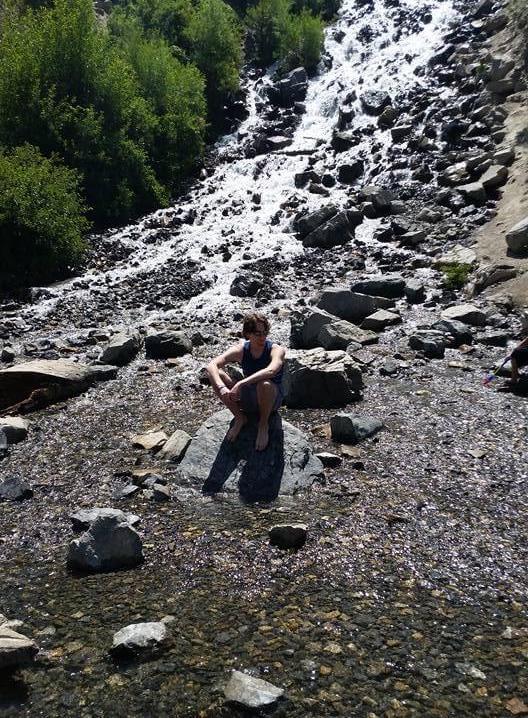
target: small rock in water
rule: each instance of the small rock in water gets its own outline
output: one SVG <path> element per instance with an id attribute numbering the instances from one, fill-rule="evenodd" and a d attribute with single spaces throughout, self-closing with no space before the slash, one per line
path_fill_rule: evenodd
<path id="1" fill-rule="evenodd" d="M 33 497 L 33 491 L 28 482 L 23 479 L 20 476 L 14 475 L 5 479 L 0 485 L 0 500 L 4 500 L 19 501 Z"/>
<path id="2" fill-rule="evenodd" d="M 358 417 L 344 412 L 331 417 L 331 431 L 333 440 L 347 444 L 356 444 L 380 431 L 384 425 L 380 420 L 372 417 Z"/>
<path id="3" fill-rule="evenodd" d="M 342 457 L 336 455 L 329 452 L 321 452 L 316 454 L 317 458 L 321 461 L 324 467 L 333 468 L 339 466 L 342 462 Z"/>
<path id="4" fill-rule="evenodd" d="M 231 677 L 224 690 L 224 695 L 227 701 L 235 703 L 250 709 L 258 709 L 275 704 L 284 694 L 284 690 L 275 686 L 268 682 L 261 679 L 255 678 L 239 671 L 233 670 Z"/>
<path id="5" fill-rule="evenodd" d="M 0 419 L 0 429 L 5 435 L 9 445 L 17 443 L 25 439 L 27 435 L 29 426 L 29 422 L 21 417 L 17 416 L 5 416 Z"/>
<path id="6" fill-rule="evenodd" d="M 140 517 L 132 513 L 125 513 L 119 509 L 111 508 L 106 508 L 94 507 L 90 509 L 81 509 L 73 513 L 69 517 L 72 523 L 72 530 L 77 533 L 87 530 L 96 519 L 100 517 L 109 517 L 114 518 L 119 521 L 127 523 L 131 526 L 137 525 L 140 521 Z"/>
<path id="7" fill-rule="evenodd" d="M 136 657 L 151 657 L 160 651 L 160 650 L 167 642 L 169 634 L 165 622 L 145 622 L 143 623 L 131 624 L 121 629 L 114 634 L 112 647 L 110 648 L 110 652 L 113 657 L 117 659 Z"/>
<path id="8" fill-rule="evenodd" d="M 282 549 L 298 549 L 302 547 L 306 541 L 307 535 L 307 528 L 305 524 L 280 524 L 272 527 L 268 533 L 271 544 Z"/>
<path id="9" fill-rule="evenodd" d="M 38 651 L 38 649 L 34 641 L 8 627 L 5 623 L 0 623 L 0 670 L 12 671 L 31 663 Z"/>
<path id="10" fill-rule="evenodd" d="M 159 455 L 164 458 L 171 461 L 180 461 L 183 457 L 192 437 L 187 432 L 180 430 L 176 430 L 169 438 L 163 446 Z"/>
<path id="11" fill-rule="evenodd" d="M 143 561 L 142 543 L 138 533 L 126 522 L 121 521 L 114 517 L 100 517 L 93 522 L 89 529 L 78 538 L 73 540 L 69 546 L 67 561 L 70 567 L 84 571 L 97 572 L 112 571 L 135 566 Z"/>
<path id="12" fill-rule="evenodd" d="M 165 445 L 168 439 L 167 435 L 162 431 L 153 431 L 143 434 L 132 436 L 132 444 L 136 447 L 155 452 Z"/>

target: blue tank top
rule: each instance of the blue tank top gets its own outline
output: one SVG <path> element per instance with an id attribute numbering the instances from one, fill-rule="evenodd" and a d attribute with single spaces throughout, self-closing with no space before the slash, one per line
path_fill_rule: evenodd
<path id="1" fill-rule="evenodd" d="M 265 345 L 262 353 L 260 357 L 256 358 L 253 357 L 250 350 L 250 341 L 248 340 L 244 342 L 242 359 L 241 364 L 244 376 L 247 377 L 262 369 L 267 368 L 271 361 L 271 356 L 272 340 L 266 339 Z M 277 374 L 269 380 L 280 387 L 282 383 L 283 371 L 282 367 Z"/>

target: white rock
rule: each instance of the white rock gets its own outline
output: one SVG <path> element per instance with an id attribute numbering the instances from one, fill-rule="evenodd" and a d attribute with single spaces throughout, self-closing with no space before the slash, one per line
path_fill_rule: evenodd
<path id="1" fill-rule="evenodd" d="M 234 670 L 230 679 L 224 690 L 224 694 L 227 701 L 236 703 L 248 708 L 255 709 L 272 705 L 278 701 L 284 694 L 284 690 L 275 686 L 268 682 L 261 679 L 255 678 L 239 671 Z"/>

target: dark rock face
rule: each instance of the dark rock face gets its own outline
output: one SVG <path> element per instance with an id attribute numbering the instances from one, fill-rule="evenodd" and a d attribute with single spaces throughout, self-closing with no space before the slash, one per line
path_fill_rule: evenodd
<path id="1" fill-rule="evenodd" d="M 297 216 L 294 221 L 294 228 L 301 239 L 302 239 L 308 235 L 321 225 L 327 221 L 338 213 L 338 208 L 334 205 L 325 205 L 316 211 L 306 214 Z"/>
<path id="2" fill-rule="evenodd" d="M 380 308 L 389 309 L 395 304 L 392 300 L 382 297 L 377 297 L 352 291 L 346 288 L 337 287 L 323 291 L 317 304 L 318 307 L 340 318 L 353 323 L 359 323 Z"/>
<path id="3" fill-rule="evenodd" d="M 345 244 L 353 238 L 355 226 L 350 222 L 349 215 L 346 211 L 341 211 L 329 220 L 307 235 L 302 240 L 304 247 L 317 247 L 328 248 L 340 245 Z"/>
<path id="4" fill-rule="evenodd" d="M 123 366 L 129 363 L 137 354 L 141 347 L 141 340 L 138 334 L 129 335 L 122 333 L 115 336 L 102 352 L 100 356 L 100 361 L 104 364 L 119 366 Z"/>
<path id="5" fill-rule="evenodd" d="M 152 333 L 147 336 L 145 340 L 145 349 L 147 358 L 160 359 L 178 357 L 192 352 L 192 342 L 183 332 L 167 330 L 165 331 Z"/>
<path id="6" fill-rule="evenodd" d="M 307 528 L 305 524 L 281 524 L 272 527 L 268 533 L 271 544 L 283 549 L 298 549 L 302 547 L 306 541 L 307 537 Z"/>
<path id="7" fill-rule="evenodd" d="M 366 113 L 374 115 L 381 115 L 384 109 L 391 104 L 391 99 L 387 92 L 381 91 L 369 91 L 360 96 L 361 105 Z"/>
<path id="8" fill-rule="evenodd" d="M 267 88 L 268 99 L 272 104 L 282 107 L 293 107 L 296 102 L 301 102 L 305 99 L 308 85 L 308 79 L 306 71 L 302 68 L 296 68 L 289 73 L 286 77 L 275 84 Z"/>
<path id="9" fill-rule="evenodd" d="M 264 278 L 258 272 L 252 272 L 254 273 L 240 274 L 233 280 L 229 290 L 231 295 L 241 297 L 254 297 L 264 285 Z"/>
<path id="10" fill-rule="evenodd" d="M 227 409 L 213 415 L 202 425 L 193 439 L 179 468 L 180 474 L 208 494 L 222 490 L 240 492 L 242 499 L 249 502 L 260 501 L 271 501 L 280 494 L 290 495 L 309 488 L 314 481 L 322 477 L 323 469 L 321 462 L 315 457 L 302 432 L 281 418 L 279 414 L 272 414 L 269 424 L 269 443 L 264 451 L 255 451 L 255 444 L 257 427 L 255 417 L 251 417 L 235 442 L 228 442 L 225 437 L 232 420 L 232 415 Z"/>
<path id="11" fill-rule="evenodd" d="M 473 341 L 473 336 L 469 327 L 462 322 L 455 320 L 448 320 L 444 319 L 434 323 L 432 327 L 434 330 L 442 332 L 450 338 L 452 346 L 456 348 L 462 345 L 470 345 Z"/>
<path id="12" fill-rule="evenodd" d="M 29 483 L 17 475 L 6 478 L 0 485 L 0 500 L 19 501 L 31 498 L 33 495 L 33 491 L 30 486 Z"/>
<path id="13" fill-rule="evenodd" d="M 331 418 L 331 431 L 333 440 L 347 444 L 356 444 L 365 439 L 375 434 L 383 428 L 383 422 L 373 417 L 359 417 L 352 414 L 344 413 L 340 413 Z"/>
<path id="14" fill-rule="evenodd" d="M 285 404 L 292 408 L 324 408 L 341 407 L 359 398 L 363 387 L 363 381 L 361 371 L 353 359 L 343 351 L 326 351 L 322 349 L 314 349 L 306 351 L 291 352 L 287 357 L 284 378 Z"/>
<path id="15" fill-rule="evenodd" d="M 140 517 L 131 513 L 126 513 L 119 509 L 95 507 L 91 509 L 81 509 L 71 514 L 70 519 L 72 523 L 72 528 L 74 532 L 79 533 L 89 529 L 98 517 L 107 517 L 114 518 L 121 522 L 128 523 L 131 527 L 136 525 L 140 522 Z"/>
<path id="16" fill-rule="evenodd" d="M 422 352 L 427 358 L 443 358 L 445 354 L 445 350 L 447 343 L 446 335 L 442 332 L 434 330 L 418 330 L 409 336 L 409 346 L 413 349 Z"/>
<path id="17" fill-rule="evenodd" d="M 100 572 L 113 571 L 136 566 L 143 561 L 142 543 L 138 534 L 127 522 L 111 516 L 100 516 L 91 524 L 89 529 L 78 538 L 73 540 L 69 546 L 67 561 L 69 567 L 77 570 L 96 573 Z"/>
<path id="18" fill-rule="evenodd" d="M 398 298 L 403 296 L 405 291 L 405 281 L 402 276 L 388 275 L 377 275 L 352 282 L 350 288 L 352 291 L 373 296 L 384 297 L 392 299 Z"/>

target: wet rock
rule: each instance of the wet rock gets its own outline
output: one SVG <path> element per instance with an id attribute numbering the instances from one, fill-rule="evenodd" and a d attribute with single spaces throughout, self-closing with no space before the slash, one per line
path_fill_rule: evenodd
<path id="1" fill-rule="evenodd" d="M 470 304 L 463 304 L 461 305 L 455 305 L 444 310 L 441 315 L 443 319 L 456 320 L 468 324 L 476 326 L 484 326 L 487 323 L 486 314 L 475 306 Z"/>
<path id="2" fill-rule="evenodd" d="M 132 445 L 138 448 L 141 448 L 148 451 L 157 451 L 164 446 L 168 439 L 166 433 L 162 431 L 153 431 L 138 435 L 132 436 Z"/>
<path id="3" fill-rule="evenodd" d="M 350 220 L 350 214 L 345 211 L 341 211 L 329 220 L 315 229 L 313 232 L 303 237 L 302 242 L 305 247 L 316 247 L 329 248 L 345 244 L 353 238 L 355 226 Z"/>
<path id="4" fill-rule="evenodd" d="M 69 515 L 72 524 L 72 528 L 75 533 L 79 533 L 88 530 L 95 520 L 101 517 L 107 517 L 112 518 L 122 523 L 127 523 L 131 526 L 137 525 L 140 521 L 140 517 L 132 513 L 126 513 L 119 509 L 109 508 L 94 507 L 90 509 L 81 509 Z"/>
<path id="5" fill-rule="evenodd" d="M 246 425 L 235 442 L 228 442 L 225 437 L 233 418 L 231 412 L 224 410 L 213 415 L 204 422 L 194 437 L 179 468 L 180 475 L 186 480 L 196 484 L 208 493 L 222 490 L 240 492 L 246 500 L 271 500 L 279 494 L 291 495 L 300 490 L 307 489 L 323 475 L 323 467 L 312 451 L 304 434 L 274 413 L 270 419 L 270 438 L 268 446 L 264 451 L 255 452 L 256 424 L 253 417 Z"/>
<path id="6" fill-rule="evenodd" d="M 341 413 L 332 417 L 330 423 L 332 440 L 346 444 L 356 444 L 363 440 L 372 436 L 383 428 L 383 422 L 373 417 L 359 417 L 349 413 Z"/>
<path id="7" fill-rule="evenodd" d="M 38 652 L 38 647 L 34 641 L 8 627 L 5 622 L 0 621 L 0 671 L 10 672 L 30 665 Z"/>
<path id="8" fill-rule="evenodd" d="M 288 146 L 292 143 L 292 138 L 280 135 L 275 136 L 266 137 L 263 143 L 264 146 L 263 149 L 266 152 L 270 152 L 277 151 L 284 148 Z"/>
<path id="9" fill-rule="evenodd" d="M 506 234 L 506 242 L 510 251 L 517 253 L 525 253 L 528 249 L 528 217 L 526 217 L 510 229 Z"/>
<path id="10" fill-rule="evenodd" d="M 332 136 L 331 147 L 337 153 L 345 152 L 359 144 L 361 140 L 357 130 L 343 130 L 341 131 L 335 131 Z"/>
<path id="11" fill-rule="evenodd" d="M 5 435 L 8 446 L 24 440 L 27 435 L 29 427 L 29 421 L 17 416 L 5 416 L 0 418 L 0 430 Z"/>
<path id="12" fill-rule="evenodd" d="M 390 191 L 375 185 L 369 185 L 362 188 L 359 194 L 360 199 L 372 204 L 376 213 L 388 213 L 391 209 L 391 204 L 395 197 Z"/>
<path id="13" fill-rule="evenodd" d="M 151 658 L 159 653 L 168 642 L 169 634 L 165 622 L 145 622 L 143 623 L 131 624 L 121 629 L 114 634 L 112 646 L 109 652 L 115 659 L 138 658 Z"/>
<path id="14" fill-rule="evenodd" d="M 327 408 L 343 406 L 359 397 L 363 384 L 361 371 L 352 358 L 343 351 L 326 351 L 322 349 L 313 349 L 306 351 L 297 351 L 289 353 L 285 364 L 284 385 L 285 401 L 286 405 L 292 408 Z"/>
<path id="15" fill-rule="evenodd" d="M 280 524 L 272 527 L 268 532 L 270 544 L 282 549 L 299 549 L 305 544 L 307 537 L 307 526 L 304 524 Z"/>
<path id="16" fill-rule="evenodd" d="M 33 495 L 33 491 L 30 486 L 29 483 L 17 475 L 13 475 L 3 480 L 0 484 L 0 500 L 19 501 L 31 498 Z"/>
<path id="17" fill-rule="evenodd" d="M 158 359 L 164 359 L 182 356 L 192 352 L 192 343 L 188 336 L 181 331 L 165 330 L 158 332 L 153 332 L 147 335 L 145 339 L 145 350 L 147 358 Z"/>
<path id="18" fill-rule="evenodd" d="M 364 111 L 369 114 L 376 115 L 380 115 L 387 106 L 391 105 L 391 99 L 387 92 L 381 91 L 368 91 L 361 95 L 360 101 Z"/>
<path id="19" fill-rule="evenodd" d="M 232 296 L 245 297 L 251 297 L 256 296 L 259 291 L 264 285 L 264 280 L 263 276 L 256 272 L 239 274 L 233 281 L 229 291 Z"/>
<path id="20" fill-rule="evenodd" d="M 426 232 L 423 230 L 412 230 L 407 232 L 400 236 L 400 241 L 403 246 L 409 246 L 414 247 L 421 243 L 426 237 Z"/>
<path id="21" fill-rule="evenodd" d="M 360 326 L 364 329 L 371 330 L 375 332 L 382 332 L 386 327 L 401 323 L 402 320 L 399 314 L 385 310 L 380 309 L 365 318 Z"/>
<path id="22" fill-rule="evenodd" d="M 310 182 L 320 182 L 321 178 L 317 173 L 312 170 L 307 171 L 295 174 L 294 179 L 295 187 L 300 188 L 304 187 Z"/>
<path id="23" fill-rule="evenodd" d="M 119 366 L 123 366 L 129 363 L 137 354 L 141 347 L 141 340 L 139 334 L 130 334 L 121 333 L 113 337 L 111 341 L 104 349 L 101 353 L 99 360 L 104 364 Z"/>
<path id="24" fill-rule="evenodd" d="M 0 361 L 7 363 L 13 362 L 16 357 L 16 352 L 13 347 L 9 346 L 4 346 L 0 353 Z"/>
<path id="25" fill-rule="evenodd" d="M 139 534 L 125 521 L 109 516 L 99 516 L 91 525 L 89 529 L 70 543 L 68 551 L 67 562 L 69 567 L 88 572 L 101 572 L 118 570 L 135 566 L 143 562 L 142 544 Z"/>
<path id="26" fill-rule="evenodd" d="M 384 129 L 388 128 L 392 126 L 399 116 L 399 111 L 393 107 L 389 105 L 383 111 L 378 118 L 378 126 Z"/>
<path id="27" fill-rule="evenodd" d="M 305 98 L 308 85 L 308 78 L 305 69 L 301 67 L 293 70 L 283 79 L 268 88 L 268 97 L 271 103 L 283 107 L 291 107 L 297 102 L 302 102 Z"/>
<path id="28" fill-rule="evenodd" d="M 411 279 L 406 281 L 405 288 L 405 296 L 407 300 L 410 304 L 415 304 L 424 303 L 426 294 L 425 292 L 425 288 L 423 284 L 420 280 L 416 279 Z"/>
<path id="29" fill-rule="evenodd" d="M 86 391 L 93 383 L 115 377 L 117 370 L 113 367 L 107 372 L 103 366 L 90 366 L 80 363 L 61 359 L 55 360 L 44 360 L 40 359 L 22 363 L 0 370 L 0 410 L 10 407 L 17 407 L 17 411 L 27 412 L 42 408 L 48 405 Z"/>
<path id="30" fill-rule="evenodd" d="M 344 320 L 334 321 L 330 323 L 326 323 L 321 329 L 318 335 L 317 346 L 320 346 L 327 350 L 346 350 L 349 345 L 355 343 L 362 345 L 366 345 L 376 343 L 378 339 L 376 334 L 366 330 L 370 327 L 364 327 L 360 328 L 353 324 Z"/>
<path id="31" fill-rule="evenodd" d="M 253 710 L 268 707 L 274 705 L 284 694 L 284 690 L 275 686 L 268 682 L 248 675 L 239 671 L 233 670 L 231 677 L 224 690 L 224 695 L 227 701 Z"/>
<path id="32" fill-rule="evenodd" d="M 405 125 L 397 125 L 391 129 L 391 134 L 393 142 L 399 143 L 411 135 L 413 127 L 410 123 Z"/>
<path id="33" fill-rule="evenodd" d="M 383 297 L 391 299 L 402 297 L 405 290 L 405 281 L 400 275 L 374 275 L 365 278 L 357 280 L 351 283 L 350 287 L 351 291 L 378 297 Z"/>
<path id="34" fill-rule="evenodd" d="M 443 319 L 433 324 L 433 330 L 442 332 L 449 337 L 451 346 L 457 348 L 463 345 L 470 345 L 473 341 L 473 336 L 469 327 L 463 321 Z"/>
<path id="35" fill-rule="evenodd" d="M 341 465 L 343 461 L 342 457 L 338 455 L 327 452 L 321 452 L 316 454 L 317 458 L 319 458 L 325 468 L 335 468 Z"/>
<path id="36" fill-rule="evenodd" d="M 337 287 L 323 291 L 316 306 L 342 319 L 355 323 L 359 323 L 379 308 L 391 308 L 394 303 L 392 300 L 382 297 L 377 297 L 352 291 L 347 288 L 341 288 Z"/>
<path id="37" fill-rule="evenodd" d="M 165 502 L 171 500 L 171 491 L 167 486 L 157 483 L 152 486 L 152 498 L 156 501 L 161 502 Z"/>
<path id="38" fill-rule="evenodd" d="M 164 458 L 171 461 L 180 461 L 183 457 L 192 437 L 186 432 L 182 430 L 176 430 L 169 438 L 160 450 L 159 455 Z"/>
<path id="39" fill-rule="evenodd" d="M 433 358 L 443 358 L 445 354 L 445 350 L 447 342 L 446 336 L 443 332 L 432 330 L 418 330 L 411 334 L 408 339 L 409 345 L 414 350 L 422 352 L 426 357 Z"/>
<path id="40" fill-rule="evenodd" d="M 357 180 L 364 172 L 364 164 L 362 160 L 355 160 L 353 163 L 340 165 L 338 169 L 338 180 L 342 183 L 347 184 L 351 184 Z"/>
<path id="41" fill-rule="evenodd" d="M 294 228 L 301 239 L 302 239 L 311 233 L 317 228 L 333 217 L 338 213 L 338 208 L 334 205 L 326 205 L 315 211 L 307 214 L 297 216 L 294 221 Z"/>
<path id="42" fill-rule="evenodd" d="M 304 312 L 293 312 L 291 316 L 291 323 L 290 344 L 292 348 L 299 349 L 311 349 L 319 346 L 319 334 L 322 327 L 337 320 L 335 316 L 322 310 L 315 309 Z"/>

